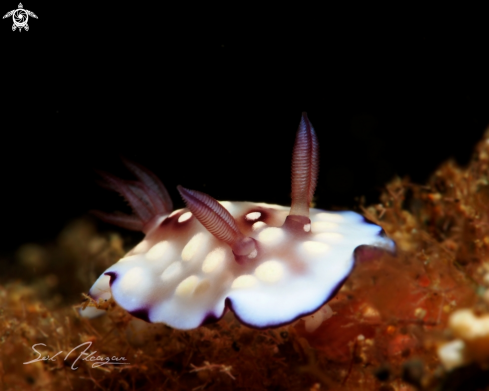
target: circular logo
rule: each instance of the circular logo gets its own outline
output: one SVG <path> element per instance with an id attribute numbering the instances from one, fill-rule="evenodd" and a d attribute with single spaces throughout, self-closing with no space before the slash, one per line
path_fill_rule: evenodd
<path id="1" fill-rule="evenodd" d="M 27 23 L 28 19 L 28 15 L 26 11 L 23 9 L 17 9 L 13 14 L 13 18 L 14 24 L 18 27 L 24 27 Z"/>

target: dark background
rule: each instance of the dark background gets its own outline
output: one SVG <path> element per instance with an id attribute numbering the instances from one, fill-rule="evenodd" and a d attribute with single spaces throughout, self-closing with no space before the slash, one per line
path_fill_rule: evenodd
<path id="1" fill-rule="evenodd" d="M 319 9 L 280 6 L 270 9 L 243 4 L 221 9 L 210 4 L 154 7 L 149 4 L 84 3 L 31 1 L 22 3 L 40 19 L 29 18 L 30 31 L 11 32 L 12 18 L 0 20 L 2 98 L 0 106 L 1 239 L 0 253 L 8 253 L 27 241 L 50 242 L 67 222 L 94 209 L 109 211 L 125 208 L 119 197 L 97 186 L 95 168 L 130 178 L 119 159 L 120 154 L 149 167 L 164 181 L 177 207 L 183 207 L 175 188 L 178 184 L 208 193 L 218 199 L 259 201 L 284 204 L 289 203 L 291 151 L 301 111 L 307 111 L 319 137 L 321 160 L 319 183 L 316 193 L 318 208 L 356 208 L 359 196 L 365 195 L 369 203 L 377 202 L 380 188 L 395 175 L 407 176 L 421 184 L 445 159 L 452 158 L 465 165 L 489 122 L 487 31 L 484 12 L 457 8 L 422 8 L 409 4 L 384 7 L 329 6 Z M 4 1 L 0 15 L 18 7 L 16 2 Z"/>

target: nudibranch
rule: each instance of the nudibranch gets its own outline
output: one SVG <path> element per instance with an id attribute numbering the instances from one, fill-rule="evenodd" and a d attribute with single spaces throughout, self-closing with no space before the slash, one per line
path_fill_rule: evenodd
<path id="1" fill-rule="evenodd" d="M 129 229 L 142 230 L 146 235 L 143 241 L 102 274 L 90 289 L 89 294 L 96 302 L 107 300 L 111 297 L 123 308 L 136 317 L 152 322 L 161 322 L 178 329 L 191 329 L 220 318 L 230 309 L 243 324 L 256 328 L 278 327 L 315 312 L 333 297 L 351 272 L 355 261 L 355 249 L 362 245 L 376 246 L 390 250 L 394 250 L 394 243 L 384 235 L 382 228 L 366 220 L 363 216 L 351 211 L 328 212 L 310 207 L 317 181 L 319 156 L 317 138 L 307 115 L 303 113 L 293 150 L 291 207 L 262 203 L 218 201 L 199 191 L 178 187 L 187 208 L 172 211 L 172 202 L 164 186 L 155 175 L 136 163 L 123 161 L 139 181 L 125 181 L 107 174 L 103 174 L 110 188 L 118 192 L 127 200 L 134 211 L 134 215 L 114 215 L 99 213 L 101 218 Z M 82 315 L 90 317 L 101 311 L 92 306 L 81 311 Z"/>

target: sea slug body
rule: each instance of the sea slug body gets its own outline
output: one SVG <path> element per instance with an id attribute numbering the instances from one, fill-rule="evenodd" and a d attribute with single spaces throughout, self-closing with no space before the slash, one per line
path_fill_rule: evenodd
<path id="1" fill-rule="evenodd" d="M 164 186 L 156 176 L 138 164 L 124 160 L 126 165 L 139 181 L 125 181 L 107 174 L 102 174 L 109 186 L 123 195 L 133 208 L 134 215 L 111 215 L 99 212 L 101 218 L 130 229 L 142 230 L 146 235 L 143 241 L 103 273 L 90 289 L 89 294 L 95 300 L 113 298 L 122 307 L 135 316 L 150 322 L 161 322 L 178 329 L 191 329 L 221 318 L 227 310 L 232 310 L 239 321 L 251 327 L 263 328 L 280 326 L 315 312 L 333 297 L 349 275 L 355 263 L 355 249 L 362 245 L 378 246 L 393 251 L 394 243 L 384 235 L 381 227 L 367 221 L 360 215 L 352 211 L 329 212 L 309 207 L 316 187 L 319 161 L 318 142 L 313 128 L 304 112 L 300 123 L 293 152 L 292 167 L 292 202 L 290 207 L 262 203 L 218 201 L 201 192 L 177 187 L 188 208 L 172 211 L 172 202 Z M 83 316 L 92 316 L 100 312 L 92 306 L 81 311 Z"/>

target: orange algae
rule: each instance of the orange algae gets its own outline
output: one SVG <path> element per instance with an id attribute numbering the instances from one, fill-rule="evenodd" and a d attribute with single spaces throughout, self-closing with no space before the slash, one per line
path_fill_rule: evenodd
<path id="1" fill-rule="evenodd" d="M 358 251 L 359 260 L 351 276 L 335 298 L 329 304 L 335 314 L 312 333 L 307 332 L 302 319 L 289 326 L 268 330 L 253 330 L 242 325 L 229 314 L 217 323 L 189 331 L 174 330 L 164 325 L 145 323 L 132 317 L 112 302 L 92 303 L 85 301 L 82 305 L 102 305 L 109 310 L 107 316 L 91 320 L 80 318 L 74 308 L 97 275 L 124 254 L 122 241 L 117 234 L 98 234 L 91 220 L 79 220 L 65 229 L 55 243 L 49 246 L 27 245 L 19 249 L 17 260 L 2 277 L 0 288 L 0 390 L 49 390 L 67 389 L 134 390 L 282 390 L 398 390 L 489 389 L 487 367 L 489 355 L 476 354 L 448 373 L 441 363 L 437 348 L 461 337 L 448 323 L 458 309 L 471 309 L 477 318 L 489 315 L 489 132 L 479 144 L 468 167 L 461 168 L 451 161 L 443 164 L 425 185 L 412 184 L 406 179 L 397 178 L 387 185 L 378 205 L 361 206 L 365 216 L 382 227 L 397 244 L 396 255 L 364 249 Z M 93 362 L 80 360 L 72 367 L 82 349 L 68 355 L 73 348 L 88 342 L 95 357 L 124 357 L 126 365 L 93 366 Z M 41 344 L 37 349 L 41 354 L 54 359 L 23 365 L 37 356 L 31 346 Z"/>

